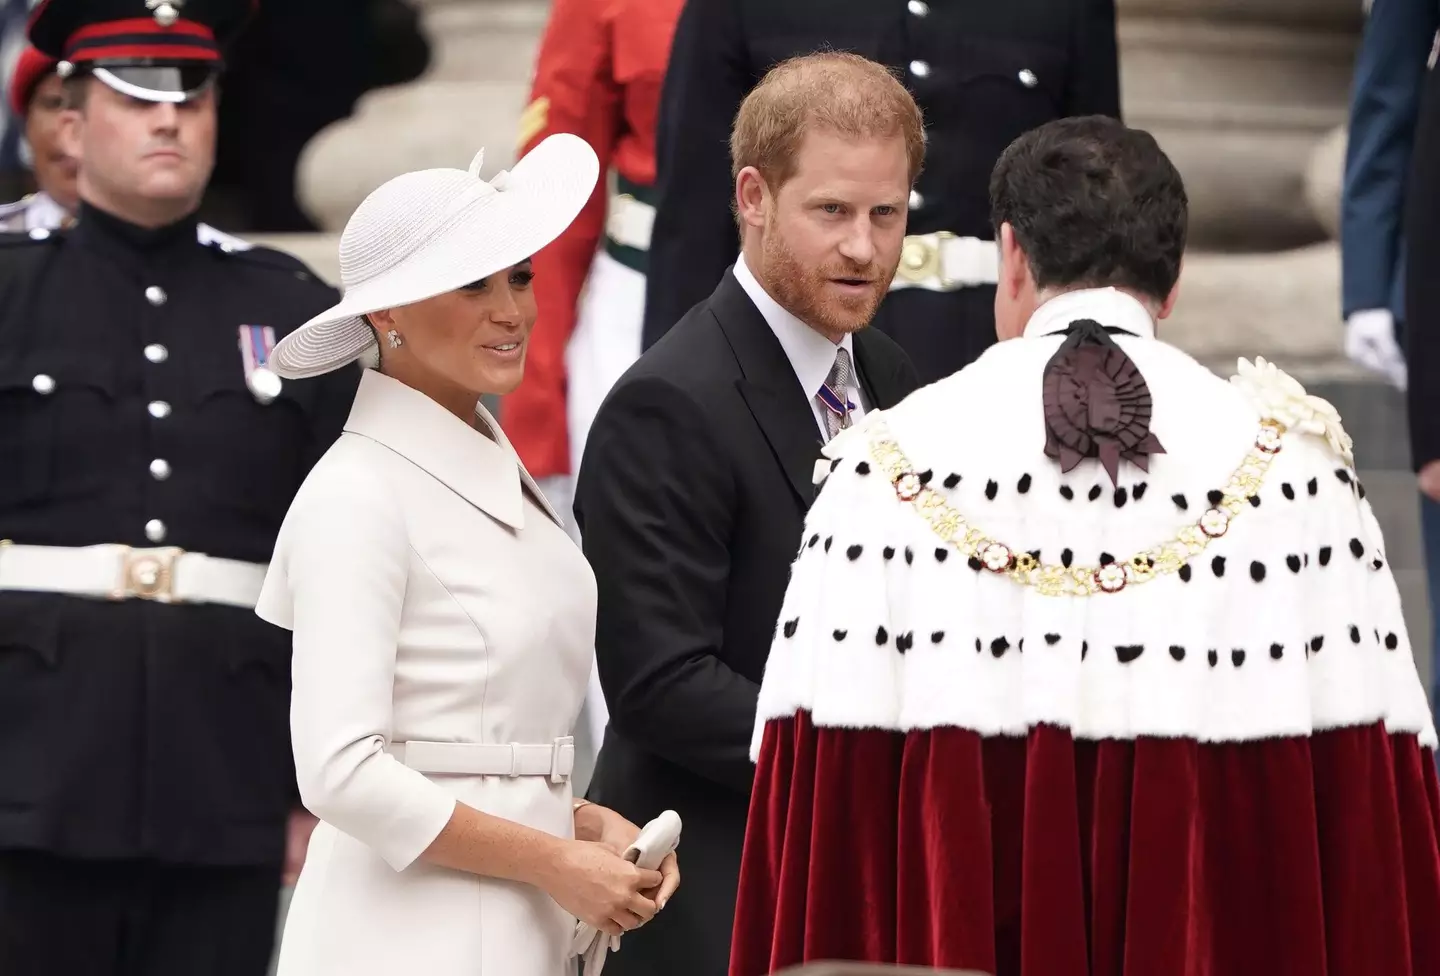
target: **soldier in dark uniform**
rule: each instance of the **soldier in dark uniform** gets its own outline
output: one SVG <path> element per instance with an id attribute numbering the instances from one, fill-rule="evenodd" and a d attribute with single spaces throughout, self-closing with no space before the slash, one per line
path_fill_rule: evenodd
<path id="1" fill-rule="evenodd" d="M 1120 115 L 1114 0 L 1011 0 L 1001 3 L 913 0 L 688 0 L 675 35 L 661 106 L 657 141 L 658 171 L 644 327 L 646 349 L 712 290 L 738 252 L 727 147 L 730 125 L 745 95 L 772 65 L 790 56 L 823 48 L 857 52 L 898 72 L 924 112 L 928 133 L 926 168 L 910 198 L 907 241 L 898 275 L 874 323 L 905 348 L 925 384 L 967 365 L 994 341 L 993 306 L 998 257 L 991 239 L 988 192 L 989 175 L 1001 151 L 1021 133 L 1056 118 L 1089 114 Z"/>
<path id="2" fill-rule="evenodd" d="M 11 235 L 0 244 L 0 710 L 0 974 L 17 976 L 262 976 L 270 959 L 289 819 L 298 802 L 288 736 L 290 646 L 287 634 L 252 613 L 282 517 L 309 467 L 339 434 L 359 373 L 282 384 L 266 362 L 275 340 L 339 298 L 293 257 L 202 230 L 194 217 L 212 165 L 220 50 L 244 22 L 250 0 L 48 0 L 30 21 L 30 40 L 61 63 L 72 105 L 61 139 L 80 163 L 81 210 L 75 228 Z"/>

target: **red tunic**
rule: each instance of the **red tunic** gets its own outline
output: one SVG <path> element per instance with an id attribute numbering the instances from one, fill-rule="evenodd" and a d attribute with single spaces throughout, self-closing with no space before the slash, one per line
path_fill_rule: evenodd
<path id="1" fill-rule="evenodd" d="M 1264 365 L 1245 368 L 1233 386 L 1152 337 L 1143 309 L 1124 344 L 1154 394 L 1153 430 L 1167 449 L 1143 471 L 1123 463 L 1118 487 L 1093 461 L 1064 474 L 1043 452 L 1040 374 L 1059 343 L 1047 332 L 1001 344 L 973 366 L 864 421 L 825 448 L 835 465 L 809 514 L 759 695 L 754 784 L 737 903 L 730 976 L 759 976 L 810 960 L 839 959 L 970 969 L 1000 976 L 1425 976 L 1440 974 L 1440 812 L 1433 722 L 1412 654 L 1384 542 L 1332 409 Z M 1114 323 L 1125 302 L 1077 292 L 1070 316 Z M 1046 592 L 1051 583 L 1090 586 L 1102 566 L 1124 567 L 1125 586 L 1117 593 Z M 991 538 L 1017 556 L 987 569 Z M 1284 417 L 1278 454 L 1265 431 Z"/>
<path id="2" fill-rule="evenodd" d="M 587 140 L 599 156 L 602 173 L 612 168 L 631 182 L 649 186 L 655 180 L 655 131 L 660 94 L 673 33 L 684 0 L 555 0 L 539 52 L 531 102 L 522 117 L 520 139 L 521 155 L 549 134 L 569 131 Z M 525 380 L 502 404 L 502 423 L 527 468 L 535 478 L 570 473 L 565 401 L 565 349 L 575 325 L 579 297 L 605 228 L 608 182 L 602 178 L 587 206 L 566 232 L 534 258 L 539 317 L 528 347 Z"/>

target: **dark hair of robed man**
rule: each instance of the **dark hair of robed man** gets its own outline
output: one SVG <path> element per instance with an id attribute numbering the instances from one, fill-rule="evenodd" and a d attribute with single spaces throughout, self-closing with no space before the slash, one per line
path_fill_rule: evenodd
<path id="1" fill-rule="evenodd" d="M 1018 137 L 1002 154 L 992 172 L 990 194 L 992 220 L 998 240 L 1000 226 L 1008 221 L 1029 263 L 1037 290 L 1050 288 L 1121 287 L 1164 302 L 1177 281 L 1187 236 L 1188 200 L 1181 176 L 1151 134 L 1103 115 L 1057 119 Z"/>

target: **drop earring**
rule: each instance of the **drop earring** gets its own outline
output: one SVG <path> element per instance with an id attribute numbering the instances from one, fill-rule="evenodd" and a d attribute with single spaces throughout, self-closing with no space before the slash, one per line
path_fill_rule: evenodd
<path id="1" fill-rule="evenodd" d="M 403 343 L 403 339 L 397 331 L 392 329 L 386 333 L 389 347 L 393 349 L 400 347 Z"/>

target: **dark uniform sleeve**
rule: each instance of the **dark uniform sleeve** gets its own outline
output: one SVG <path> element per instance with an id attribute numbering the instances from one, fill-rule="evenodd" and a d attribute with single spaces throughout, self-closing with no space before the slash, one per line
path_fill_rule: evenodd
<path id="1" fill-rule="evenodd" d="M 1080 0 L 1082 8 L 1077 18 L 1072 51 L 1073 72 L 1066 100 L 1066 116 L 1071 117 L 1098 114 L 1120 119 L 1119 62 L 1117 46 L 1115 0 Z"/>
<path id="2" fill-rule="evenodd" d="M 612 726 L 631 741 L 685 769 L 742 793 L 749 791 L 754 773 L 748 755 L 759 685 L 731 669 L 719 656 L 724 636 L 734 501 L 733 476 L 712 446 L 715 439 L 695 401 L 669 382 L 649 377 L 622 382 L 600 410 L 589 435 L 574 504 L 585 551 L 598 580 L 597 663 Z"/>
<path id="3" fill-rule="evenodd" d="M 734 191 L 730 171 L 729 136 L 735 113 L 754 82 L 734 0 L 688 0 L 677 24 L 663 90 L 657 132 L 656 218 L 652 229 L 642 345 L 648 349 L 693 306 L 710 294 L 738 253 L 739 245 L 730 202 Z"/>

